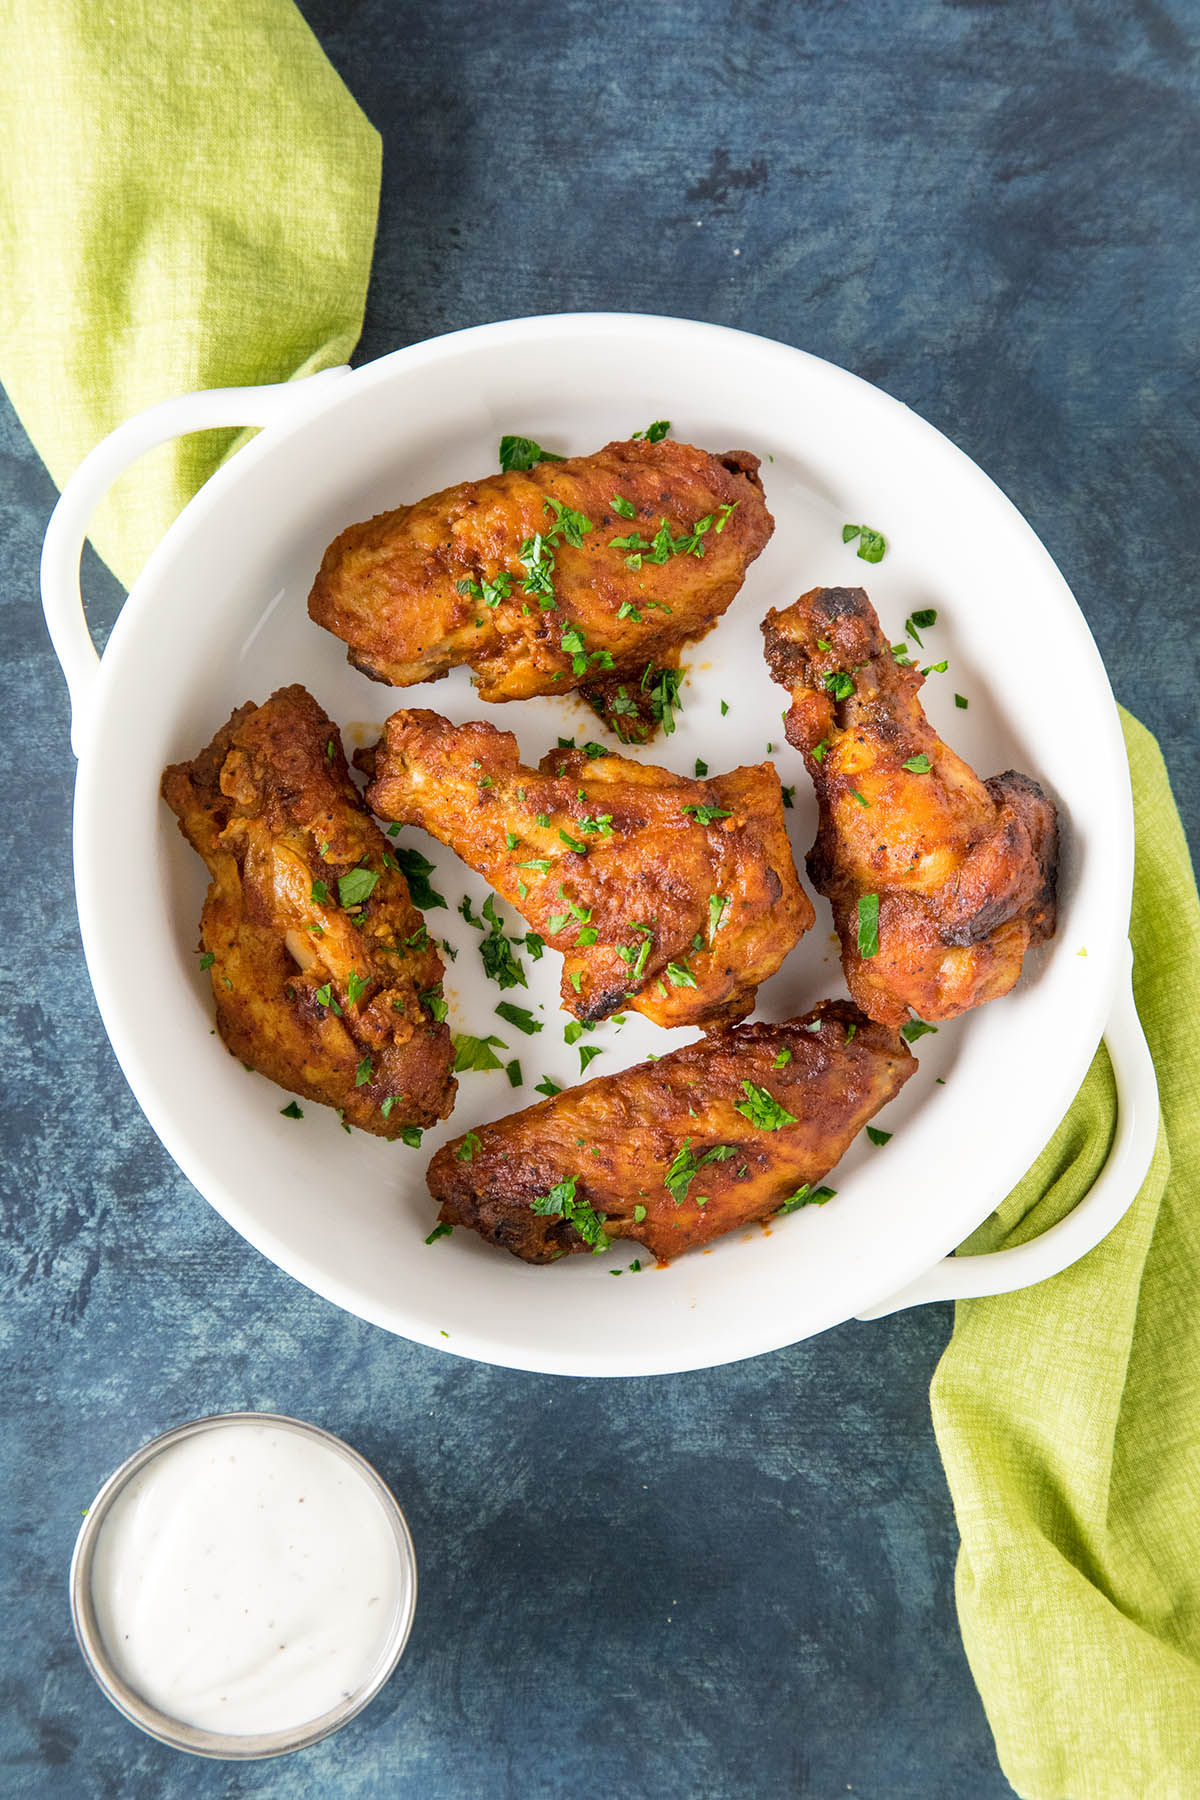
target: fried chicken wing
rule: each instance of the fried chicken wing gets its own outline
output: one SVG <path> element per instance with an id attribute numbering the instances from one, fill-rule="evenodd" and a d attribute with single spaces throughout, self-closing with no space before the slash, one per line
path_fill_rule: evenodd
<path id="1" fill-rule="evenodd" d="M 770 611 L 763 625 L 767 660 L 774 679 L 792 691 L 786 737 L 802 753 L 818 797 L 821 825 L 807 865 L 813 883 L 832 903 L 847 984 L 859 1007 L 881 1023 L 898 1026 L 911 1008 L 924 1020 L 946 1020 L 1008 992 L 1019 978 L 1026 950 L 1054 935 L 1057 846 L 1056 810 L 1034 780 L 1012 771 L 983 781 L 936 735 L 917 699 L 924 680 L 918 669 L 896 660 L 863 589 L 824 588 L 810 591 L 784 611 Z"/>
<path id="2" fill-rule="evenodd" d="M 400 870 L 350 778 L 337 729 L 304 687 L 282 688 L 264 704 L 239 707 L 197 758 L 165 770 L 161 790 L 188 841 L 207 863 L 212 878 L 201 917 L 201 940 L 210 969 L 219 1034 L 234 1055 L 291 1092 L 339 1109 L 349 1123 L 389 1139 L 449 1115 L 456 1089 L 449 1029 L 434 1018 L 428 1002 L 440 997 L 443 968 Z"/>
<path id="3" fill-rule="evenodd" d="M 392 714 L 380 745 L 357 759 L 374 774 L 366 799 L 381 818 L 420 826 L 446 844 L 487 880 L 563 958 L 562 1004 L 586 1023 L 630 1007 L 663 1026 L 731 1024 L 753 1010 L 757 985 L 773 973 L 816 915 L 797 878 L 784 823 L 779 778 L 770 762 L 699 781 L 621 756 L 568 748 L 549 751 L 536 769 L 521 764 L 516 738 L 486 723 L 455 724 L 433 711 L 413 709 Z"/>
<path id="4" fill-rule="evenodd" d="M 704 634 L 727 608 L 774 529 L 758 476 L 759 459 L 743 451 L 717 457 L 685 443 L 614 442 L 594 455 L 546 462 L 456 486 L 348 528 L 328 547 L 308 600 L 311 618 L 347 642 L 349 659 L 369 676 L 400 687 L 437 678 L 456 665 L 470 663 L 481 698 L 494 703 L 580 689 L 624 741 L 648 741 L 675 699 L 682 645 Z"/>
<path id="5" fill-rule="evenodd" d="M 528 1262 L 544 1263 L 578 1251 L 602 1251 L 616 1238 L 634 1238 L 659 1258 L 668 1258 L 751 1222 L 833 1197 L 819 1186 L 866 1123 L 897 1093 L 918 1066 L 900 1038 L 845 1002 L 826 1002 L 799 1020 L 734 1027 L 648 1063 L 577 1086 L 445 1144 L 428 1165 L 428 1184 L 443 1224 L 465 1226 Z"/>

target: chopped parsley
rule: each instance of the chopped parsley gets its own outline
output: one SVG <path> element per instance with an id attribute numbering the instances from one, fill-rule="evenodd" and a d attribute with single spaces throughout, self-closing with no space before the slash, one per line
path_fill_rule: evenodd
<path id="1" fill-rule="evenodd" d="M 719 703 L 721 716 L 723 717 L 727 715 L 729 711 L 728 703 L 722 699 Z"/>
<path id="2" fill-rule="evenodd" d="M 571 1175 L 552 1187 L 547 1194 L 537 1197 L 530 1202 L 530 1211 L 541 1216 L 561 1216 L 574 1226 L 582 1240 L 593 1248 L 594 1253 L 601 1253 L 609 1248 L 610 1242 L 603 1228 L 607 1216 L 595 1210 L 585 1201 L 576 1198 L 577 1177 Z"/>
<path id="3" fill-rule="evenodd" d="M 792 1052 L 785 1047 L 780 1049 L 772 1065 L 776 1069 L 787 1065 L 792 1059 Z"/>
<path id="4" fill-rule="evenodd" d="M 347 908 L 360 905 L 368 899 L 373 892 L 380 878 L 379 874 L 367 868 L 357 867 L 338 879 L 337 885 L 340 904 Z"/>
<path id="5" fill-rule="evenodd" d="M 496 911 L 494 897 L 489 895 L 482 908 L 482 918 L 490 925 L 490 932 L 480 941 L 479 950 L 485 973 L 503 989 L 528 985 L 524 968 L 513 947 L 513 943 L 505 933 L 502 921 Z M 471 924 L 480 923 L 473 919 L 468 919 Z"/>
<path id="6" fill-rule="evenodd" d="M 373 1078 L 373 1065 L 370 1053 L 361 1060 L 356 1069 L 355 1080 L 355 1088 L 367 1085 Z"/>
<path id="7" fill-rule="evenodd" d="M 716 820 L 732 816 L 731 810 L 704 805 L 686 804 L 681 807 L 683 814 L 693 816 L 697 824 L 705 826 Z"/>
<path id="8" fill-rule="evenodd" d="M 865 959 L 873 957 L 879 952 L 878 930 L 879 900 L 878 892 L 859 895 L 857 906 L 857 942 L 858 954 Z"/>
<path id="9" fill-rule="evenodd" d="M 842 529 L 842 542 L 848 543 L 859 537 L 857 556 L 873 564 L 881 561 L 887 546 L 885 536 L 866 525 L 845 524 Z"/>
<path id="10" fill-rule="evenodd" d="M 921 672 L 923 676 L 927 676 L 932 673 L 937 673 L 946 672 L 948 668 L 948 660 L 942 660 L 941 662 L 922 668 Z"/>
<path id="11" fill-rule="evenodd" d="M 424 1241 L 426 1245 L 431 1245 L 439 1239 L 452 1235 L 453 1226 L 445 1223 L 438 1223 Z"/>
<path id="12" fill-rule="evenodd" d="M 747 1097 L 745 1102 L 737 1105 L 735 1109 L 757 1127 L 766 1130 L 776 1130 L 797 1122 L 795 1116 L 786 1111 L 767 1090 L 749 1081 L 742 1081 L 741 1086 Z"/>
<path id="13" fill-rule="evenodd" d="M 936 1034 L 938 1027 L 922 1020 L 918 1016 L 914 1016 L 901 1026 L 901 1036 L 910 1043 L 927 1034 Z"/>
<path id="14" fill-rule="evenodd" d="M 543 1031 L 543 1024 L 535 1019 L 530 1010 L 505 1000 L 497 1004 L 495 1011 L 498 1016 L 528 1036 Z"/>
<path id="15" fill-rule="evenodd" d="M 449 908 L 446 899 L 430 885 L 428 878 L 434 871 L 434 864 L 418 850 L 398 845 L 393 852 L 395 860 L 405 878 L 413 904 L 422 910 L 437 908 Z"/>
<path id="16" fill-rule="evenodd" d="M 595 1045 L 581 1045 L 579 1049 L 580 1069 L 581 1074 L 585 1072 L 590 1062 L 596 1057 L 603 1053 L 603 1047 Z"/>
<path id="17" fill-rule="evenodd" d="M 813 760 L 819 764 L 823 762 L 830 746 L 827 740 L 822 740 L 812 748 L 811 753 Z"/>
<path id="18" fill-rule="evenodd" d="M 925 753 L 921 753 L 904 761 L 902 766 L 905 770 L 917 774 L 927 774 L 931 768 L 930 758 Z"/>
<path id="19" fill-rule="evenodd" d="M 918 628 L 929 629 L 936 623 L 937 615 L 936 609 L 922 609 L 915 612 L 905 620 L 905 632 L 919 647 L 923 647 L 923 642 L 919 634 Z"/>
<path id="20" fill-rule="evenodd" d="M 690 1137 L 685 1139 L 664 1176 L 664 1185 L 678 1207 L 686 1199 L 691 1182 L 704 1166 L 730 1159 L 738 1153 L 736 1145 L 716 1145 L 697 1157 L 693 1155 L 690 1148 L 692 1141 Z M 640 1222 L 645 1216 L 645 1208 L 635 1209 L 635 1222 Z"/>
<path id="21" fill-rule="evenodd" d="M 955 706 L 960 709 L 964 710 L 968 708 L 968 699 L 961 695 L 955 692 L 954 698 Z"/>
<path id="22" fill-rule="evenodd" d="M 866 1129 L 866 1134 L 872 1145 L 881 1146 L 889 1142 L 893 1134 L 868 1125 Z"/>
<path id="23" fill-rule="evenodd" d="M 666 974 L 672 986 L 696 988 L 698 984 L 695 977 L 687 967 L 673 962 L 668 962 L 666 966 Z"/>
<path id="24" fill-rule="evenodd" d="M 454 1052 L 453 1073 L 500 1070 L 504 1066 L 494 1054 L 493 1046 L 507 1049 L 507 1045 L 497 1036 L 480 1037 L 456 1033 L 451 1035 Z"/>
<path id="25" fill-rule="evenodd" d="M 291 1119 L 302 1119 L 304 1115 L 302 1110 L 296 1101 L 293 1100 L 286 1106 L 280 1109 L 281 1116 Z"/>
<path id="26" fill-rule="evenodd" d="M 515 1057 L 504 1068 L 511 1087 L 517 1088 L 523 1085 L 523 1077 L 519 1060 Z"/>
<path id="27" fill-rule="evenodd" d="M 540 462 L 562 462 L 565 458 L 542 448 L 535 440 L 522 436 L 504 435 L 500 440 L 498 452 L 500 471 L 505 472 L 515 471 L 526 472 Z"/>
<path id="28" fill-rule="evenodd" d="M 502 599 L 510 598 L 513 577 L 506 571 L 501 570 L 492 579 L 484 578 L 482 583 L 469 579 L 459 580 L 456 585 L 459 594 L 468 595 L 480 601 L 489 608 L 496 608 Z"/>
<path id="29" fill-rule="evenodd" d="M 456 1160 L 466 1163 L 472 1161 L 475 1155 L 482 1147 L 481 1138 L 473 1131 L 468 1131 L 455 1154 Z"/>
<path id="30" fill-rule="evenodd" d="M 558 832 L 559 839 L 572 851 L 580 855 L 586 855 L 588 851 L 588 845 L 573 837 L 564 830 L 560 828 Z"/>
<path id="31" fill-rule="evenodd" d="M 852 695 L 855 690 L 853 675 L 847 671 L 827 673 L 823 679 L 823 686 L 835 701 L 843 701 Z"/>
<path id="32" fill-rule="evenodd" d="M 215 954 L 210 951 L 206 951 L 201 955 L 199 963 L 199 970 L 205 971 L 212 967 L 215 960 Z"/>
<path id="33" fill-rule="evenodd" d="M 711 945 L 726 913 L 731 903 L 730 897 L 717 894 L 710 894 L 708 898 L 708 943 Z"/>
<path id="34" fill-rule="evenodd" d="M 671 422 L 667 420 L 659 420 L 654 422 L 643 431 L 635 431 L 632 435 L 633 440 L 643 439 L 652 444 L 660 441 L 667 436 L 671 428 Z"/>
<path id="35" fill-rule="evenodd" d="M 448 1014 L 448 1004 L 439 989 L 432 988 L 419 993 L 418 998 L 422 1006 L 426 1008 L 437 1023 L 444 1022 Z"/>
<path id="36" fill-rule="evenodd" d="M 342 1017 L 342 1010 L 332 991 L 332 982 L 326 982 L 323 986 L 316 988 L 314 997 L 321 1006 L 331 1009 L 337 1017 Z"/>
<path id="37" fill-rule="evenodd" d="M 561 1085 L 557 1083 L 549 1076 L 544 1076 L 541 1082 L 535 1085 L 534 1091 L 542 1094 L 549 1098 L 562 1091 Z"/>
<path id="38" fill-rule="evenodd" d="M 804 1184 L 777 1209 L 779 1215 L 785 1215 L 809 1204 L 823 1205 L 836 1196 L 836 1190 L 823 1185 L 812 1191 L 808 1184 Z"/>
<path id="39" fill-rule="evenodd" d="M 785 809 L 792 809 L 794 805 L 795 784 L 781 787 L 781 792 L 782 802 Z"/>
<path id="40" fill-rule="evenodd" d="M 610 501 L 613 511 L 621 517 L 628 519 L 635 518 L 637 509 L 634 504 L 625 497 L 618 495 L 613 495 Z"/>
<path id="41" fill-rule="evenodd" d="M 316 904 L 326 904 L 329 898 L 328 885 L 322 880 L 313 880 L 310 897 Z"/>
<path id="42" fill-rule="evenodd" d="M 863 808 L 869 808 L 871 803 L 863 795 L 857 788 L 850 787 L 848 791 Z"/>
<path id="43" fill-rule="evenodd" d="M 544 939 L 535 932 L 528 932 L 524 939 L 524 944 L 530 955 L 531 959 L 535 961 L 540 960 L 544 949 Z"/>
<path id="44" fill-rule="evenodd" d="M 584 534 L 594 529 L 593 522 L 580 512 L 548 496 L 544 496 L 543 510 L 554 513 L 554 522 L 547 536 L 551 538 L 561 537 L 573 548 L 581 548 Z"/>

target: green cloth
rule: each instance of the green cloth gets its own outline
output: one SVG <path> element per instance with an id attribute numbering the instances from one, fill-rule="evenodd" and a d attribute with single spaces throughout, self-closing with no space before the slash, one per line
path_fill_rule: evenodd
<path id="1" fill-rule="evenodd" d="M 0 380 L 59 486 L 96 442 L 124 419 L 160 399 L 202 388 L 278 381 L 346 361 L 361 331 L 377 214 L 381 143 L 289 0 L 10 0 L 0 25 Z M 92 541 L 127 587 L 178 511 L 230 450 L 238 433 L 208 431 L 162 446 L 121 479 L 93 517 Z"/>
<path id="2" fill-rule="evenodd" d="M 959 1603 L 964 1639 L 1007 1773 L 1027 1800 L 1193 1800 L 1200 1792 L 1200 1225 L 1190 1210 L 1199 1161 L 1200 916 L 1181 830 L 1154 740 L 1126 716 L 1138 835 L 1133 927 L 1137 1000 L 1160 1074 L 1165 1126 L 1151 1175 L 1125 1221 L 1077 1267 L 1025 1293 L 962 1303 L 932 1390 L 934 1418 L 961 1528 Z M 0 378 L 58 482 L 119 421 L 158 399 L 202 387 L 281 380 L 345 360 L 359 337 L 373 242 L 380 170 L 380 144 L 289 1 L 40 0 L 35 8 L 8 7 L 0 33 L 0 213 L 5 275 L 0 291 Z M 1105 1161 L 1116 1110 L 1111 1072 L 1101 1051 L 1065 1122 L 1032 1171 L 967 1248 L 986 1250 L 1044 1229 L 1078 1199 Z M 94 522 L 96 548 L 127 584 L 183 504 L 230 449 L 233 433 L 203 433 L 150 454 L 116 488 Z"/>
<path id="3" fill-rule="evenodd" d="M 1015 1294 L 958 1302 L 953 1336 L 933 1380 L 931 1408 L 962 1537 L 956 1594 L 965 1648 L 992 1725 L 1003 1770 L 1024 1800 L 1196 1800 L 1200 1795 L 1200 1126 L 1200 912 L 1188 852 L 1157 743 L 1136 720 L 1122 714 L 1136 809 L 1136 859 L 1131 930 L 1136 1004 L 1156 1063 L 1163 1121 L 1150 1173 L 1127 1216 L 1091 1254 L 1056 1278 Z M 1116 1104 L 1112 1071 L 1102 1048 L 1065 1120 L 1028 1175 L 963 1249 L 986 1252 L 1036 1235 L 1070 1210 L 1100 1172 L 1113 1134 Z"/>

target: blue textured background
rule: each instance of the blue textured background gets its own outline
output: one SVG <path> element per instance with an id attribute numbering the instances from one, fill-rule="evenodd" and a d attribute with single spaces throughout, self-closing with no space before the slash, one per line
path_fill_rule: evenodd
<path id="1" fill-rule="evenodd" d="M 650 1382 L 575 1383 L 466 1365 L 388 1337 L 307 1294 L 243 1245 L 178 1175 L 142 1120 L 106 1047 L 80 954 L 71 890 L 66 698 L 36 608 L 36 561 L 53 488 L 9 413 L 0 423 L 9 900 L 4 945 L 6 1299 L 0 1329 L 1 1450 L 6 1475 L 0 1789 L 24 1796 L 384 1797 L 390 1800 L 749 1800 L 853 1794 L 872 1800 L 988 1800 L 1008 1793 L 959 1645 L 953 1606 L 954 1525 L 928 1421 L 926 1387 L 951 1322 L 944 1307 L 840 1331 L 744 1366 Z M 851 367 L 911 405 L 981 462 L 1026 514 L 1063 568 L 1098 638 L 1118 695 L 1160 735 L 1194 844 L 1197 819 L 1197 286 L 1200 90 L 1196 5 L 1078 0 L 669 3 L 304 0 L 303 11 L 385 140 L 385 188 L 362 358 L 491 317 L 580 308 L 659 311 L 745 326 Z M 341 1433 L 378 1463 L 408 1510 L 422 1571 L 417 1623 L 400 1675 L 344 1733 L 296 1759 L 238 1769 L 180 1758 L 128 1728 L 92 1685 L 71 1638 L 64 1579 L 81 1509 L 113 1466 L 146 1437 L 190 1415 L 240 1406 L 296 1412 Z M 100 635 L 120 596 L 92 561 L 87 582 Z M 1034 656 L 1027 676 L 1056 710 L 1071 694 Z M 113 868 L 137 905 L 137 871 Z"/>

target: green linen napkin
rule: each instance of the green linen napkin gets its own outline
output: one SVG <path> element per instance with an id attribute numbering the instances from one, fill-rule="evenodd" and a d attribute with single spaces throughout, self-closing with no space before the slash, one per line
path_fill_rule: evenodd
<path id="1" fill-rule="evenodd" d="M 992 1726 L 1003 1770 L 1024 1800 L 1196 1800 L 1200 1795 L 1200 1015 L 1200 909 L 1185 841 L 1156 742 L 1135 719 L 1121 715 L 1135 794 L 1136 856 L 1131 932 L 1136 1003 L 1155 1062 L 1163 1110 L 1158 1145 L 1148 1177 L 1124 1221 L 1081 1262 L 1049 1281 L 1015 1294 L 958 1302 L 953 1336 L 932 1382 L 932 1414 L 962 1537 L 956 1588 L 964 1645 Z M 1101 1048 L 1067 1117 L 1026 1177 L 963 1249 L 979 1253 L 1033 1237 L 1067 1213 L 1104 1165 L 1117 1114 L 1112 1070 Z"/>
<path id="2" fill-rule="evenodd" d="M 131 414 L 163 398 L 206 387 L 278 381 L 346 361 L 361 331 L 377 214 L 381 143 L 289 0 L 38 0 L 37 5 L 10 4 L 0 18 L 0 380 L 59 486 L 97 441 Z M 101 555 L 127 587 L 178 511 L 227 453 L 238 434 L 209 431 L 162 446 L 119 481 L 94 516 L 91 537 Z"/>

